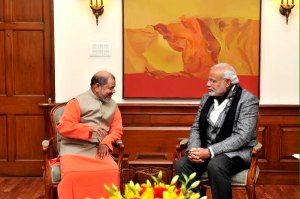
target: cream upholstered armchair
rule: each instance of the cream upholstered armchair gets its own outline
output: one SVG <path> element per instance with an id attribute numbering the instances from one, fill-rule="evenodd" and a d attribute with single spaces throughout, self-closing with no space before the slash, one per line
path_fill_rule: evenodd
<path id="1" fill-rule="evenodd" d="M 52 198 L 57 198 L 57 186 L 61 179 L 60 170 L 60 166 L 53 158 L 57 157 L 59 153 L 59 143 L 61 140 L 60 134 L 58 132 L 56 127 L 64 110 L 66 103 L 62 103 L 55 106 L 51 109 L 50 114 L 51 131 L 51 135 L 50 139 L 42 141 L 42 148 L 44 155 L 43 175 L 45 188 L 45 199 Z M 117 140 L 114 144 L 114 149 L 113 156 L 117 162 L 120 172 L 122 171 L 121 165 L 122 166 L 124 147 L 122 140 Z"/>
<path id="2" fill-rule="evenodd" d="M 237 173 L 237 174 L 233 175 L 231 179 L 232 183 L 231 182 L 232 188 L 238 187 L 236 188 L 246 188 L 247 194 L 249 199 L 254 199 L 256 198 L 255 191 L 255 185 L 257 181 L 259 174 L 260 168 L 259 170 L 258 163 L 258 154 L 262 147 L 262 144 L 258 142 L 253 148 L 252 151 L 252 156 L 250 168 Z M 177 156 L 180 159 L 184 154 L 187 147 L 188 139 L 189 138 L 178 138 L 179 142 L 176 146 Z M 208 181 L 208 174 L 209 173 L 205 172 L 200 176 L 201 185 L 204 185 L 204 187 L 208 187 L 209 186 Z"/>

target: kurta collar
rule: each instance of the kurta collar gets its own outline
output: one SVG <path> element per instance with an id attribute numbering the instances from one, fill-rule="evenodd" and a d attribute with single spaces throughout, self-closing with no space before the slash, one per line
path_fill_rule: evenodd
<path id="1" fill-rule="evenodd" d="M 102 102 L 103 103 L 93 92 L 90 88 L 88 92 L 91 97 Z"/>
<path id="2" fill-rule="evenodd" d="M 91 87 L 88 91 L 89 95 L 93 98 L 99 101 L 103 104 L 108 103 L 112 100 L 111 99 L 108 101 L 104 101 L 100 99 L 100 98 L 95 95 L 91 89 Z"/>

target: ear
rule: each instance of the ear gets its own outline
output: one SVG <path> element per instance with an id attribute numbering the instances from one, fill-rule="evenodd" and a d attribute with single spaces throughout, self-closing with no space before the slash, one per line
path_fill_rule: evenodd
<path id="1" fill-rule="evenodd" d="M 226 88 L 229 88 L 231 84 L 232 81 L 230 79 L 226 79 L 225 82 Z"/>
<path id="2" fill-rule="evenodd" d="M 96 90 L 94 91 L 99 92 L 101 88 L 100 84 L 97 83 L 92 86 L 93 88 L 93 90 Z"/>

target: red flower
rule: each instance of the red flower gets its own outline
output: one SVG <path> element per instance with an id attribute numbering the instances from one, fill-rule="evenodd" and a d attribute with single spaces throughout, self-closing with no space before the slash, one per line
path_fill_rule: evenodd
<path id="1" fill-rule="evenodd" d="M 162 198 L 163 196 L 163 192 L 167 190 L 166 188 L 161 187 L 158 187 L 154 188 L 153 192 L 154 190 L 154 198 Z"/>
<path id="2" fill-rule="evenodd" d="M 146 191 L 146 187 L 142 186 L 140 191 L 140 195 L 141 195 Z"/>
<path id="3" fill-rule="evenodd" d="M 179 196 L 181 192 L 181 188 L 177 188 L 176 191 L 177 196 Z"/>

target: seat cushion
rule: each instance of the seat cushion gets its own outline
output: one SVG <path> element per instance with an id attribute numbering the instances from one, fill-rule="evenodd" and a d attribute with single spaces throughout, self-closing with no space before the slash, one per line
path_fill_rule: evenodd
<path id="1" fill-rule="evenodd" d="M 60 165 L 51 165 L 50 168 L 51 182 L 54 184 L 58 184 L 60 182 L 61 178 L 61 172 Z"/>
<path id="2" fill-rule="evenodd" d="M 245 170 L 244 170 L 240 172 L 239 172 L 231 177 L 232 185 L 233 186 L 246 186 L 247 182 L 247 176 L 249 169 Z M 208 173 L 207 171 L 205 172 L 201 175 L 200 180 L 201 182 L 209 180 L 208 179 Z M 256 167 L 255 182 L 257 181 L 260 170 L 259 167 Z"/>

